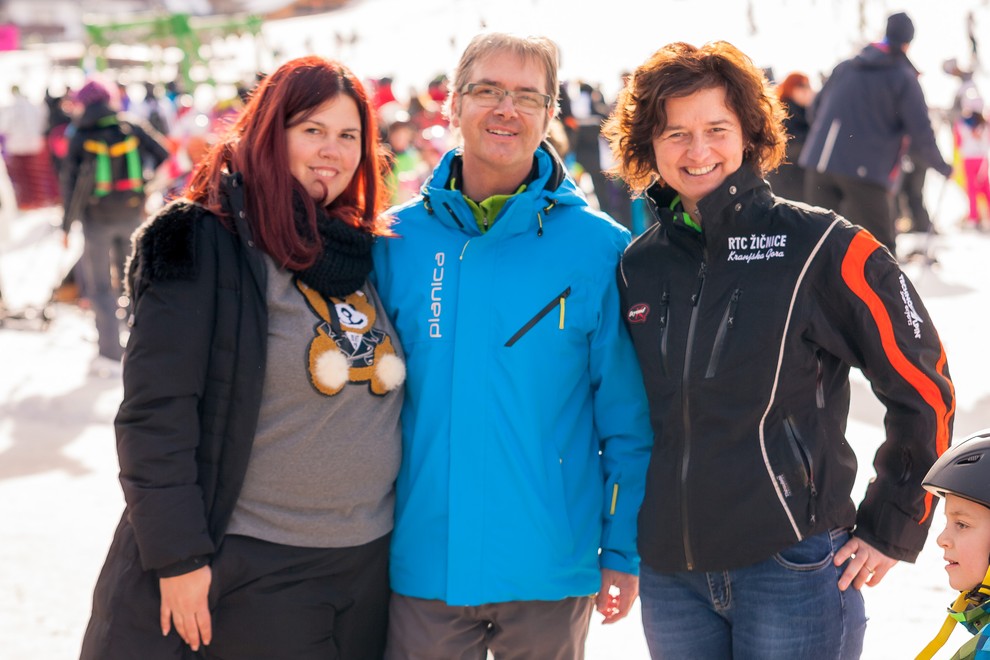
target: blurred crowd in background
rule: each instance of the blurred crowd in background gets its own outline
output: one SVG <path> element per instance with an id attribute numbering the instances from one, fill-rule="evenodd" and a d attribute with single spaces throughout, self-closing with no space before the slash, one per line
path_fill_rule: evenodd
<path id="1" fill-rule="evenodd" d="M 243 106 L 256 81 L 238 86 L 218 85 L 210 90 L 210 105 L 199 102 L 203 89 L 186 90 L 180 79 L 166 83 L 132 80 L 114 83 L 110 105 L 163 139 L 171 155 L 165 166 L 148 172 L 146 214 L 152 214 L 170 199 L 180 195 L 194 167 Z M 25 211 L 64 205 L 59 179 L 68 145 L 84 107 L 76 88 L 32 100 L 15 85 L 10 91 L 10 102 L 0 109 L 0 140 L 6 172 L 0 172 L 0 191 L 12 190 L 14 200 L 0 201 L 0 206 Z M 417 88 L 395 90 L 391 76 L 368 78 L 365 82 L 378 113 L 382 144 L 391 152 L 392 203 L 400 204 L 414 198 L 442 155 L 459 141 L 447 121 L 444 105 L 449 92 L 447 74 L 436 73 Z M 612 109 L 615 98 L 607 98 L 599 83 L 572 78 L 561 82 L 560 111 L 549 127 L 548 138 L 592 203 L 637 235 L 652 223 L 641 199 L 632 199 L 624 182 L 608 175 L 612 156 L 599 131 Z M 952 133 L 953 180 L 969 198 L 966 217 L 944 219 L 963 229 L 990 229 L 988 170 L 990 142 L 986 107 L 971 70 L 953 60 L 944 61 L 941 72 L 958 82 L 952 107 L 929 109 L 935 133 Z M 787 163 L 769 177 L 775 194 L 802 201 L 804 170 L 797 162 L 810 128 L 809 111 L 823 82 L 802 71 L 765 72 L 788 111 L 787 127 L 790 136 Z M 924 195 L 926 167 L 916 167 L 908 144 L 904 145 L 901 167 L 890 175 L 891 219 L 899 233 L 934 231 Z M 86 296 L 70 271 L 60 297 L 86 304 Z M 622 86 L 628 74 L 623 73 L 620 81 L 607 81 Z M 106 71 L 105 80 L 114 80 L 113 71 Z"/>

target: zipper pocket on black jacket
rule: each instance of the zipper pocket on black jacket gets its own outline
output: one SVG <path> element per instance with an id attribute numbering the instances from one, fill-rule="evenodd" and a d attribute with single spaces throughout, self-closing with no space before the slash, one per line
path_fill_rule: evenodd
<path id="1" fill-rule="evenodd" d="M 660 364 L 663 375 L 667 374 L 668 370 L 667 366 L 668 352 L 669 318 L 669 303 L 670 295 L 665 286 L 661 297 L 659 313 L 659 342 Z"/>
<path id="2" fill-rule="evenodd" d="M 806 479 L 806 486 L 809 492 L 808 515 L 809 524 L 814 525 L 817 519 L 817 489 L 814 481 L 813 462 L 810 454 L 800 438 L 795 425 L 790 417 L 786 417 L 783 421 L 784 429 L 798 465 L 803 469 Z"/>
<path id="3" fill-rule="evenodd" d="M 706 379 L 713 378 L 717 371 L 718 366 L 728 335 L 728 331 L 734 327 L 736 313 L 739 299 L 741 295 L 741 289 L 736 289 L 733 293 L 724 314 L 716 336 L 710 360 L 705 376 Z"/>
<path id="4" fill-rule="evenodd" d="M 548 314 L 556 307 L 560 306 L 560 320 L 559 327 L 563 329 L 565 314 L 565 301 L 571 292 L 571 287 L 567 287 L 566 289 L 556 296 L 530 320 L 525 324 L 505 343 L 505 347 L 511 347 Z"/>
<path id="5" fill-rule="evenodd" d="M 825 405 L 823 379 L 824 379 L 824 372 L 822 355 L 822 351 L 820 349 L 815 351 L 815 355 L 817 364 L 816 387 L 816 405 L 818 409 L 824 409 Z"/>

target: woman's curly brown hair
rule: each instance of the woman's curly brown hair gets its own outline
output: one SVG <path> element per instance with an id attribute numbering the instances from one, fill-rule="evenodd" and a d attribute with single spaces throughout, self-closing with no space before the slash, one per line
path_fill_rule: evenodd
<path id="1" fill-rule="evenodd" d="M 726 90 L 726 105 L 738 116 L 744 137 L 745 159 L 762 176 L 778 167 L 784 158 L 787 135 L 782 123 L 786 112 L 763 73 L 746 55 L 727 41 L 709 42 L 700 48 L 681 42 L 669 44 L 657 51 L 636 70 L 618 97 L 615 109 L 601 130 L 609 143 L 616 164 L 607 173 L 624 180 L 635 193 L 640 193 L 658 180 L 662 183 L 656 163 L 653 141 L 667 127 L 666 99 L 688 96 L 700 90 L 721 87 Z"/>

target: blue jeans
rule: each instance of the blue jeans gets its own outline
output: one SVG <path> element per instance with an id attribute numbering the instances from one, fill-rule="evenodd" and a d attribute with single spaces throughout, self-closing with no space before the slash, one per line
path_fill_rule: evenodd
<path id="1" fill-rule="evenodd" d="M 123 292 L 125 262 L 131 248 L 130 240 L 132 233 L 140 226 L 141 216 L 135 211 L 132 218 L 115 219 L 97 219 L 89 220 L 83 224 L 84 247 L 79 265 L 86 287 L 83 293 L 90 300 L 94 314 L 98 338 L 99 355 L 118 361 L 123 354 L 120 331 L 121 325 L 117 315 L 119 307 L 118 301 Z M 116 274 L 116 287 L 111 274 L 113 270 Z"/>
<path id="2" fill-rule="evenodd" d="M 662 573 L 641 566 L 640 585 L 644 630 L 652 658 L 691 658 L 695 660 L 856 659 L 861 655 L 866 625 L 864 599 L 859 591 L 851 587 L 844 592 L 838 591 L 837 582 L 845 566 L 833 566 L 834 553 L 851 537 L 847 529 L 838 529 L 808 538 L 757 564 L 727 571 Z"/>

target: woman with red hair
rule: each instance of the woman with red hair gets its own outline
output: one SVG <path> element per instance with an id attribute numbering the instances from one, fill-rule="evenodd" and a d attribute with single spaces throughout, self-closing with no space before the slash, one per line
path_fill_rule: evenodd
<path id="1" fill-rule="evenodd" d="M 803 201 L 804 195 L 804 168 L 797 164 L 798 159 L 810 129 L 807 112 L 814 98 L 814 93 L 807 75 L 799 72 L 790 72 L 776 88 L 776 94 L 787 114 L 783 121 L 783 126 L 787 134 L 787 143 L 785 160 L 776 171 L 768 174 L 767 178 L 775 194 L 788 200 Z"/>
<path id="2" fill-rule="evenodd" d="M 372 242 L 389 229 L 381 214 L 387 196 L 374 116 L 361 82 L 342 64 L 312 55 L 290 61 L 261 81 L 229 132 L 203 159 L 184 193 L 136 232 L 127 278 L 134 311 L 123 367 L 124 397 L 114 424 L 126 507 L 95 590 L 92 617 L 83 642 L 82 658 L 181 658 L 197 651 L 211 658 L 380 658 L 383 652 L 389 595 L 387 560 L 400 447 L 398 420 L 405 372 L 401 349 L 370 281 Z"/>

